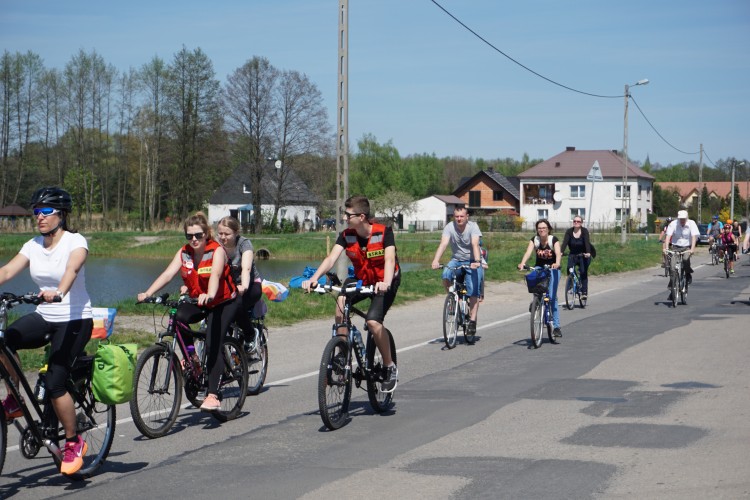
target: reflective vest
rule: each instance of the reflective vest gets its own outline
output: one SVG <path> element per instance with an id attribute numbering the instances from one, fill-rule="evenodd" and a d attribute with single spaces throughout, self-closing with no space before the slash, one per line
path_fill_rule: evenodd
<path id="1" fill-rule="evenodd" d="M 182 249 L 181 254 L 181 274 L 183 281 L 188 289 L 188 293 L 192 298 L 196 298 L 202 293 L 207 293 L 209 281 L 211 275 L 214 255 L 216 249 L 222 247 L 219 243 L 213 240 L 209 240 L 206 245 L 203 257 L 196 267 L 193 256 L 193 248 L 186 244 Z M 236 288 L 230 276 L 230 268 L 226 263 L 224 269 L 221 275 L 219 286 L 216 295 L 212 301 L 206 305 L 210 308 L 235 297 L 236 292 Z"/>
<path id="2" fill-rule="evenodd" d="M 363 282 L 364 285 L 373 285 L 384 280 L 385 253 L 384 242 L 384 234 L 386 229 L 383 224 L 373 223 L 371 229 L 371 233 L 366 246 L 364 249 L 359 246 L 357 232 L 352 229 L 348 229 L 343 232 L 346 242 L 346 254 L 353 264 L 355 277 Z M 398 275 L 399 270 L 398 259 L 396 258 L 394 273 L 394 277 Z"/>

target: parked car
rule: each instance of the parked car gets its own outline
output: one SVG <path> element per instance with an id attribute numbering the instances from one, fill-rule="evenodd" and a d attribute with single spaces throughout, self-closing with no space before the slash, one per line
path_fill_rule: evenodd
<path id="1" fill-rule="evenodd" d="M 708 245 L 709 241 L 708 230 L 708 224 L 706 224 L 700 223 L 702 224 L 698 224 L 699 231 L 700 233 L 697 244 L 700 245 Z"/>

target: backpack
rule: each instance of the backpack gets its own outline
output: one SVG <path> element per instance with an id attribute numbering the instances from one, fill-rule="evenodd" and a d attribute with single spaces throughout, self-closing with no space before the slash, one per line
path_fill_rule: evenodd
<path id="1" fill-rule="evenodd" d="M 122 404 L 130 400 L 133 393 L 134 377 L 136 361 L 137 344 L 124 344 L 120 345 L 112 344 L 107 341 L 102 341 L 98 346 L 93 362 L 93 369 L 91 386 L 93 394 L 96 400 L 108 405 Z"/>

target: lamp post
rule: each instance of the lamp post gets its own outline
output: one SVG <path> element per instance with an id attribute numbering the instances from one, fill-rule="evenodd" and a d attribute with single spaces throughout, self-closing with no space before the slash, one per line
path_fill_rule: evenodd
<path id="1" fill-rule="evenodd" d="M 621 195 L 622 200 L 621 217 L 621 244 L 625 244 L 627 240 L 627 226 L 626 215 L 630 199 L 629 194 L 626 199 L 627 188 L 628 168 L 628 155 L 627 151 L 628 141 L 628 111 L 629 91 L 630 85 L 626 84 L 624 95 L 624 118 L 623 163 L 623 173 Z M 649 79 L 641 79 L 632 86 L 645 85 L 649 83 Z"/>

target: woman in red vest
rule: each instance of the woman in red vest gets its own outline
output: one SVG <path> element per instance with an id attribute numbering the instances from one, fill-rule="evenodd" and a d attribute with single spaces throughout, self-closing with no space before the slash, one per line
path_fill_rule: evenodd
<path id="1" fill-rule="evenodd" d="M 333 248 L 310 279 L 302 283 L 302 288 L 308 292 L 318 283 L 318 279 L 330 270 L 344 250 L 353 264 L 355 277 L 365 286 L 374 285 L 375 295 L 371 295 L 371 303 L 367 315 L 367 325 L 381 354 L 388 371 L 381 388 L 382 392 L 391 392 L 395 389 L 398 379 L 398 370 L 392 359 L 389 340 L 383 325 L 384 317 L 394 300 L 400 281 L 400 274 L 393 232 L 391 228 L 370 220 L 370 207 L 368 199 L 362 195 L 346 199 L 344 217 L 348 226 L 339 236 Z M 342 313 L 345 301 L 345 297 L 339 297 L 336 313 L 336 324 L 343 323 Z M 367 296 L 355 298 L 355 302 L 362 300 Z"/>
<path id="2" fill-rule="evenodd" d="M 205 216 L 201 211 L 186 220 L 184 224 L 185 238 L 189 241 L 176 254 L 165 270 L 144 293 L 138 294 L 137 299 L 141 301 L 155 293 L 165 286 L 180 272 L 188 294 L 198 300 L 198 306 L 191 304 L 182 304 L 178 310 L 177 320 L 185 324 L 195 323 L 206 317 L 207 321 L 206 343 L 208 379 L 208 393 L 199 409 L 206 411 L 215 411 L 219 409 L 218 388 L 223 367 L 219 359 L 223 343 L 223 337 L 235 315 L 238 304 L 236 300 L 236 287 L 231 279 L 225 251 L 220 244 L 213 239 L 212 230 Z"/>

